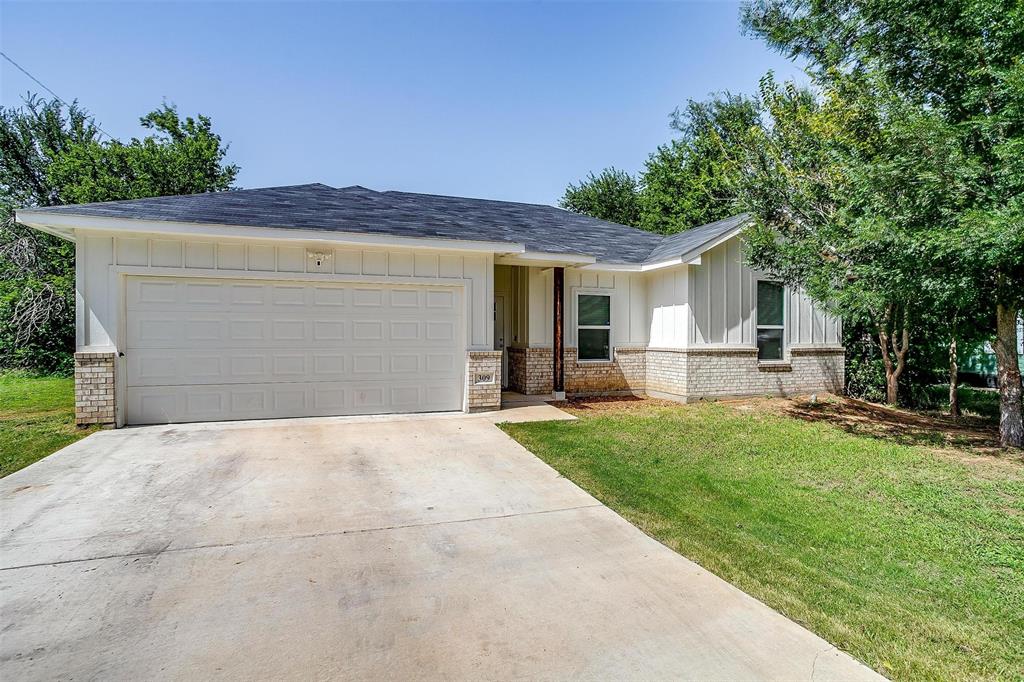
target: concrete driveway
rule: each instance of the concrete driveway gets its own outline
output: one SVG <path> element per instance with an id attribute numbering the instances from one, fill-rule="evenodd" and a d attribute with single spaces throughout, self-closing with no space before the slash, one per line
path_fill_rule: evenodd
<path id="1" fill-rule="evenodd" d="M 321 419 L 136 428 L 98 433 L 0 482 L 0 679 L 398 678 L 495 679 L 641 678 L 833 680 L 878 679 L 874 673 L 822 640 L 644 535 L 500 432 L 486 416 L 441 416 L 413 419 Z"/>

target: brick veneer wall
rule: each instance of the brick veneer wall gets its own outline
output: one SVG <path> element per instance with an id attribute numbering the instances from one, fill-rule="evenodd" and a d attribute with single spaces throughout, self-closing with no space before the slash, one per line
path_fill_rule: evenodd
<path id="1" fill-rule="evenodd" d="M 509 366 L 509 370 L 508 385 L 510 390 L 526 394 L 525 388 L 527 383 L 527 357 L 528 349 L 520 347 L 510 347 L 506 349 Z"/>
<path id="2" fill-rule="evenodd" d="M 844 385 L 844 350 L 838 347 L 794 347 L 789 349 L 789 360 L 777 363 L 758 363 L 756 347 L 714 347 L 679 349 L 621 347 L 615 349 L 614 362 L 578 362 L 575 348 L 565 348 L 565 387 L 568 394 L 643 393 L 686 400 L 713 397 L 760 395 L 787 395 L 823 391 L 841 393 Z M 509 348 L 510 388 L 525 394 L 549 394 L 552 390 L 551 348 Z"/>
<path id="3" fill-rule="evenodd" d="M 75 409 L 76 425 L 83 426 L 97 424 L 112 425 L 115 421 L 115 354 L 111 352 L 78 352 L 74 354 L 75 366 Z"/>
<path id="4" fill-rule="evenodd" d="M 466 374 L 467 388 L 467 407 L 470 412 L 474 412 L 500 409 L 501 403 L 501 351 L 468 351 L 467 356 L 467 370 Z"/>
<path id="5" fill-rule="evenodd" d="M 662 394 L 682 397 L 687 395 L 687 383 L 688 353 L 683 349 L 656 349 L 652 348 L 647 350 L 645 392 L 652 394 Z"/>
<path id="6" fill-rule="evenodd" d="M 844 386 L 844 349 L 836 347 L 794 347 L 789 350 L 789 359 L 781 362 L 758 362 L 756 348 L 699 347 L 679 350 L 653 349 L 648 351 L 647 390 L 652 395 L 664 394 L 685 399 L 758 395 L 789 395 L 819 391 L 841 393 Z"/>
<path id="7" fill-rule="evenodd" d="M 616 347 L 613 353 L 613 360 L 609 362 L 578 361 L 576 348 L 565 348 L 565 389 L 568 394 L 587 394 L 628 392 L 642 394 L 645 387 L 646 349 L 641 347 Z"/>
<path id="8" fill-rule="evenodd" d="M 509 361 L 509 388 L 526 395 L 535 395 L 550 394 L 553 389 L 552 348 L 528 348 L 516 347 L 508 349 Z"/>
<path id="9" fill-rule="evenodd" d="M 688 396 L 709 397 L 759 395 L 789 395 L 819 391 L 842 392 L 844 384 L 844 352 L 840 349 L 818 348 L 790 348 L 788 361 L 775 363 L 758 363 L 756 347 L 744 353 L 735 352 L 723 353 L 717 351 L 689 353 L 687 376 Z"/>
<path id="10" fill-rule="evenodd" d="M 646 349 L 642 347 L 617 347 L 614 351 L 614 360 L 609 362 L 578 362 L 577 357 L 577 348 L 567 346 L 564 351 L 565 391 L 570 394 L 616 393 L 621 392 L 642 393 L 644 389 L 646 357 Z M 553 391 L 552 348 L 509 348 L 510 373 L 509 380 L 510 389 L 529 395 L 549 394 Z"/>

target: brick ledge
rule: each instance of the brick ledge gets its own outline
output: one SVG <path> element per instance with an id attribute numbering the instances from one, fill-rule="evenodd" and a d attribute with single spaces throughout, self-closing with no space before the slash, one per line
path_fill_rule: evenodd
<path id="1" fill-rule="evenodd" d="M 790 355 L 845 355 L 845 347 L 841 346 L 790 346 L 789 351 Z"/>

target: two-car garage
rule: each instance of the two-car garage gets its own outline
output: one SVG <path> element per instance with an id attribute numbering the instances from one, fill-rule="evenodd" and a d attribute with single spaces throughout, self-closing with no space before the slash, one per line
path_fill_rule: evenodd
<path id="1" fill-rule="evenodd" d="M 124 419 L 130 424 L 207 421 L 237 419 L 462 410 L 466 349 L 462 286 L 393 284 L 389 283 L 138 276 L 124 278 Z"/>

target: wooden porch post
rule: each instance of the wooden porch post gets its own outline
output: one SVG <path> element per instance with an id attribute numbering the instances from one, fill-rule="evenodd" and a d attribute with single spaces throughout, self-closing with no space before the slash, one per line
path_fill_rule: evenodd
<path id="1" fill-rule="evenodd" d="M 556 266 L 553 270 L 553 391 L 555 400 L 565 400 L 564 379 L 564 319 L 563 310 L 564 268 Z"/>

